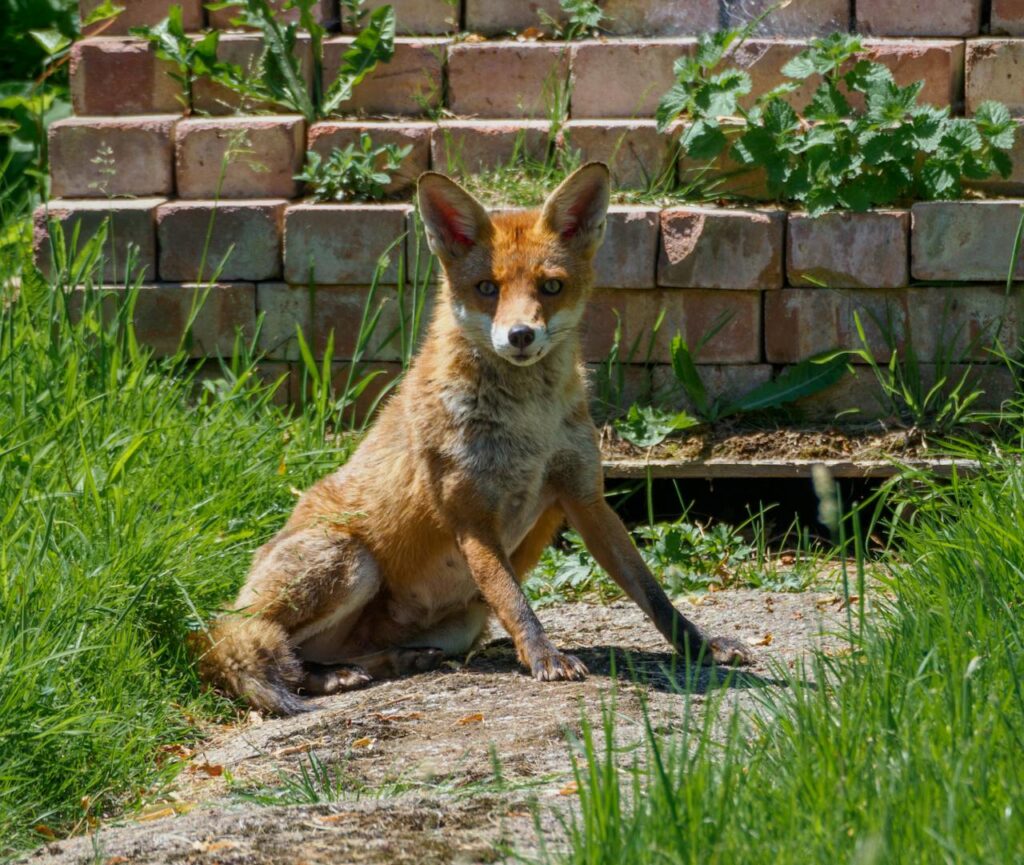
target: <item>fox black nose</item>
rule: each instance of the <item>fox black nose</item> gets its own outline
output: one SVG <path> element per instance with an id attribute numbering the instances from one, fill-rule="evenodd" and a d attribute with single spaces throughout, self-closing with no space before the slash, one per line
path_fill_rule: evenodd
<path id="1" fill-rule="evenodd" d="M 522 324 L 518 324 L 511 327 L 508 334 L 508 340 L 511 345 L 520 350 L 527 348 L 535 340 L 535 332 L 533 328 L 527 325 Z"/>

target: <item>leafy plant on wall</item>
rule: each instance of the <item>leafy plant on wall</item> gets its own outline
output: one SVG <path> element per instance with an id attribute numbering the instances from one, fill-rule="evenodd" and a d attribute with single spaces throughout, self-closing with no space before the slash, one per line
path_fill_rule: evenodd
<path id="1" fill-rule="evenodd" d="M 859 58 L 864 48 L 859 36 L 838 33 L 818 40 L 783 66 L 782 72 L 791 80 L 759 96 L 749 110 L 741 107 L 740 100 L 751 93 L 752 82 L 748 72 L 724 66 L 729 54 L 744 38 L 746 30 L 729 30 L 700 37 L 695 54 L 675 63 L 676 84 L 662 97 L 655 117 L 662 132 L 679 119 L 687 122 L 679 144 L 691 159 L 713 161 L 726 154 L 744 167 L 764 169 L 770 195 L 778 202 L 802 204 L 813 216 L 838 207 L 857 211 L 916 200 L 959 198 L 965 179 L 978 180 L 1010 174 L 1016 125 L 1005 105 L 987 100 L 971 118 L 950 117 L 949 109 L 918 103 L 923 81 L 900 87 L 886 65 Z M 805 79 L 821 78 L 811 100 L 801 114 L 789 100 Z"/>
<path id="2" fill-rule="evenodd" d="M 394 53 L 395 15 L 391 5 L 382 6 L 367 15 L 363 27 L 344 54 L 335 78 L 326 89 L 321 87 L 323 63 L 323 38 L 326 32 L 313 13 L 318 0 L 288 0 L 283 9 L 299 9 L 299 21 L 283 24 L 267 0 L 237 0 L 208 5 L 210 9 L 236 8 L 239 22 L 258 31 L 262 35 L 263 51 L 254 74 L 218 58 L 219 31 L 210 31 L 197 41 L 190 38 L 183 29 L 180 7 L 172 6 L 166 19 L 155 27 L 134 28 L 132 33 L 147 39 L 155 46 L 158 56 L 176 65 L 176 77 L 182 82 L 186 107 L 190 104 L 191 85 L 199 78 L 207 77 L 252 101 L 270 103 L 303 116 L 309 123 L 333 115 L 352 95 L 355 87 L 380 63 L 390 61 Z M 300 33 L 308 33 L 313 66 L 311 84 L 307 83 L 298 48 Z"/>

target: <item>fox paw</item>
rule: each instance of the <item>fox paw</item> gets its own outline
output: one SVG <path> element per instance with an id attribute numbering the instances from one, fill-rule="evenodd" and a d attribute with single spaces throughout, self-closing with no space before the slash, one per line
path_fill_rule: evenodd
<path id="1" fill-rule="evenodd" d="M 724 666 L 743 666 L 753 663 L 754 653 L 746 644 L 741 641 L 726 637 L 713 637 L 708 640 L 708 649 L 705 655 L 705 663 L 711 663 Z"/>
<path id="2" fill-rule="evenodd" d="M 539 653 L 533 657 L 530 664 L 532 676 L 536 679 L 542 681 L 568 680 L 577 681 L 585 679 L 588 674 L 588 669 L 579 659 L 574 656 L 552 649 Z"/>
<path id="3" fill-rule="evenodd" d="M 301 691 L 311 695 L 327 695 L 361 688 L 373 681 L 373 677 L 364 669 L 356 665 L 347 665 L 307 672 L 301 687 Z"/>
<path id="4" fill-rule="evenodd" d="M 424 672 L 437 669 L 445 659 L 444 651 L 437 648 L 427 647 L 425 648 L 415 648 L 398 650 L 395 660 L 395 664 L 400 674 Z"/>

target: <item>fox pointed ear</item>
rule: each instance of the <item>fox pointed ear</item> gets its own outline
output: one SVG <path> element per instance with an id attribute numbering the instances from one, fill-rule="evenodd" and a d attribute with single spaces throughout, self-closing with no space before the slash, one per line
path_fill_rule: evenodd
<path id="1" fill-rule="evenodd" d="M 580 246 L 593 255 L 603 238 L 610 195 L 610 174 L 606 165 L 599 162 L 591 162 L 578 169 L 558 186 L 545 203 L 541 217 L 546 226 L 565 242 Z"/>
<path id="2" fill-rule="evenodd" d="M 432 171 L 421 175 L 418 182 L 418 194 L 419 210 L 425 226 L 430 249 L 443 260 L 457 259 L 468 253 L 474 246 L 490 237 L 492 230 L 490 219 L 482 205 L 459 185 L 444 175 Z"/>

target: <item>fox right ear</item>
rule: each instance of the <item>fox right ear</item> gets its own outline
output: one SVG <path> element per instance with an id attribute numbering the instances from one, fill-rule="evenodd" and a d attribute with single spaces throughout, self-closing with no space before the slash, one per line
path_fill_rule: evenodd
<path id="1" fill-rule="evenodd" d="M 444 260 L 456 259 L 465 255 L 477 244 L 490 237 L 492 230 L 490 219 L 482 205 L 459 185 L 444 175 L 433 172 L 427 172 L 420 176 L 418 183 L 419 210 L 425 226 L 430 250 Z"/>

